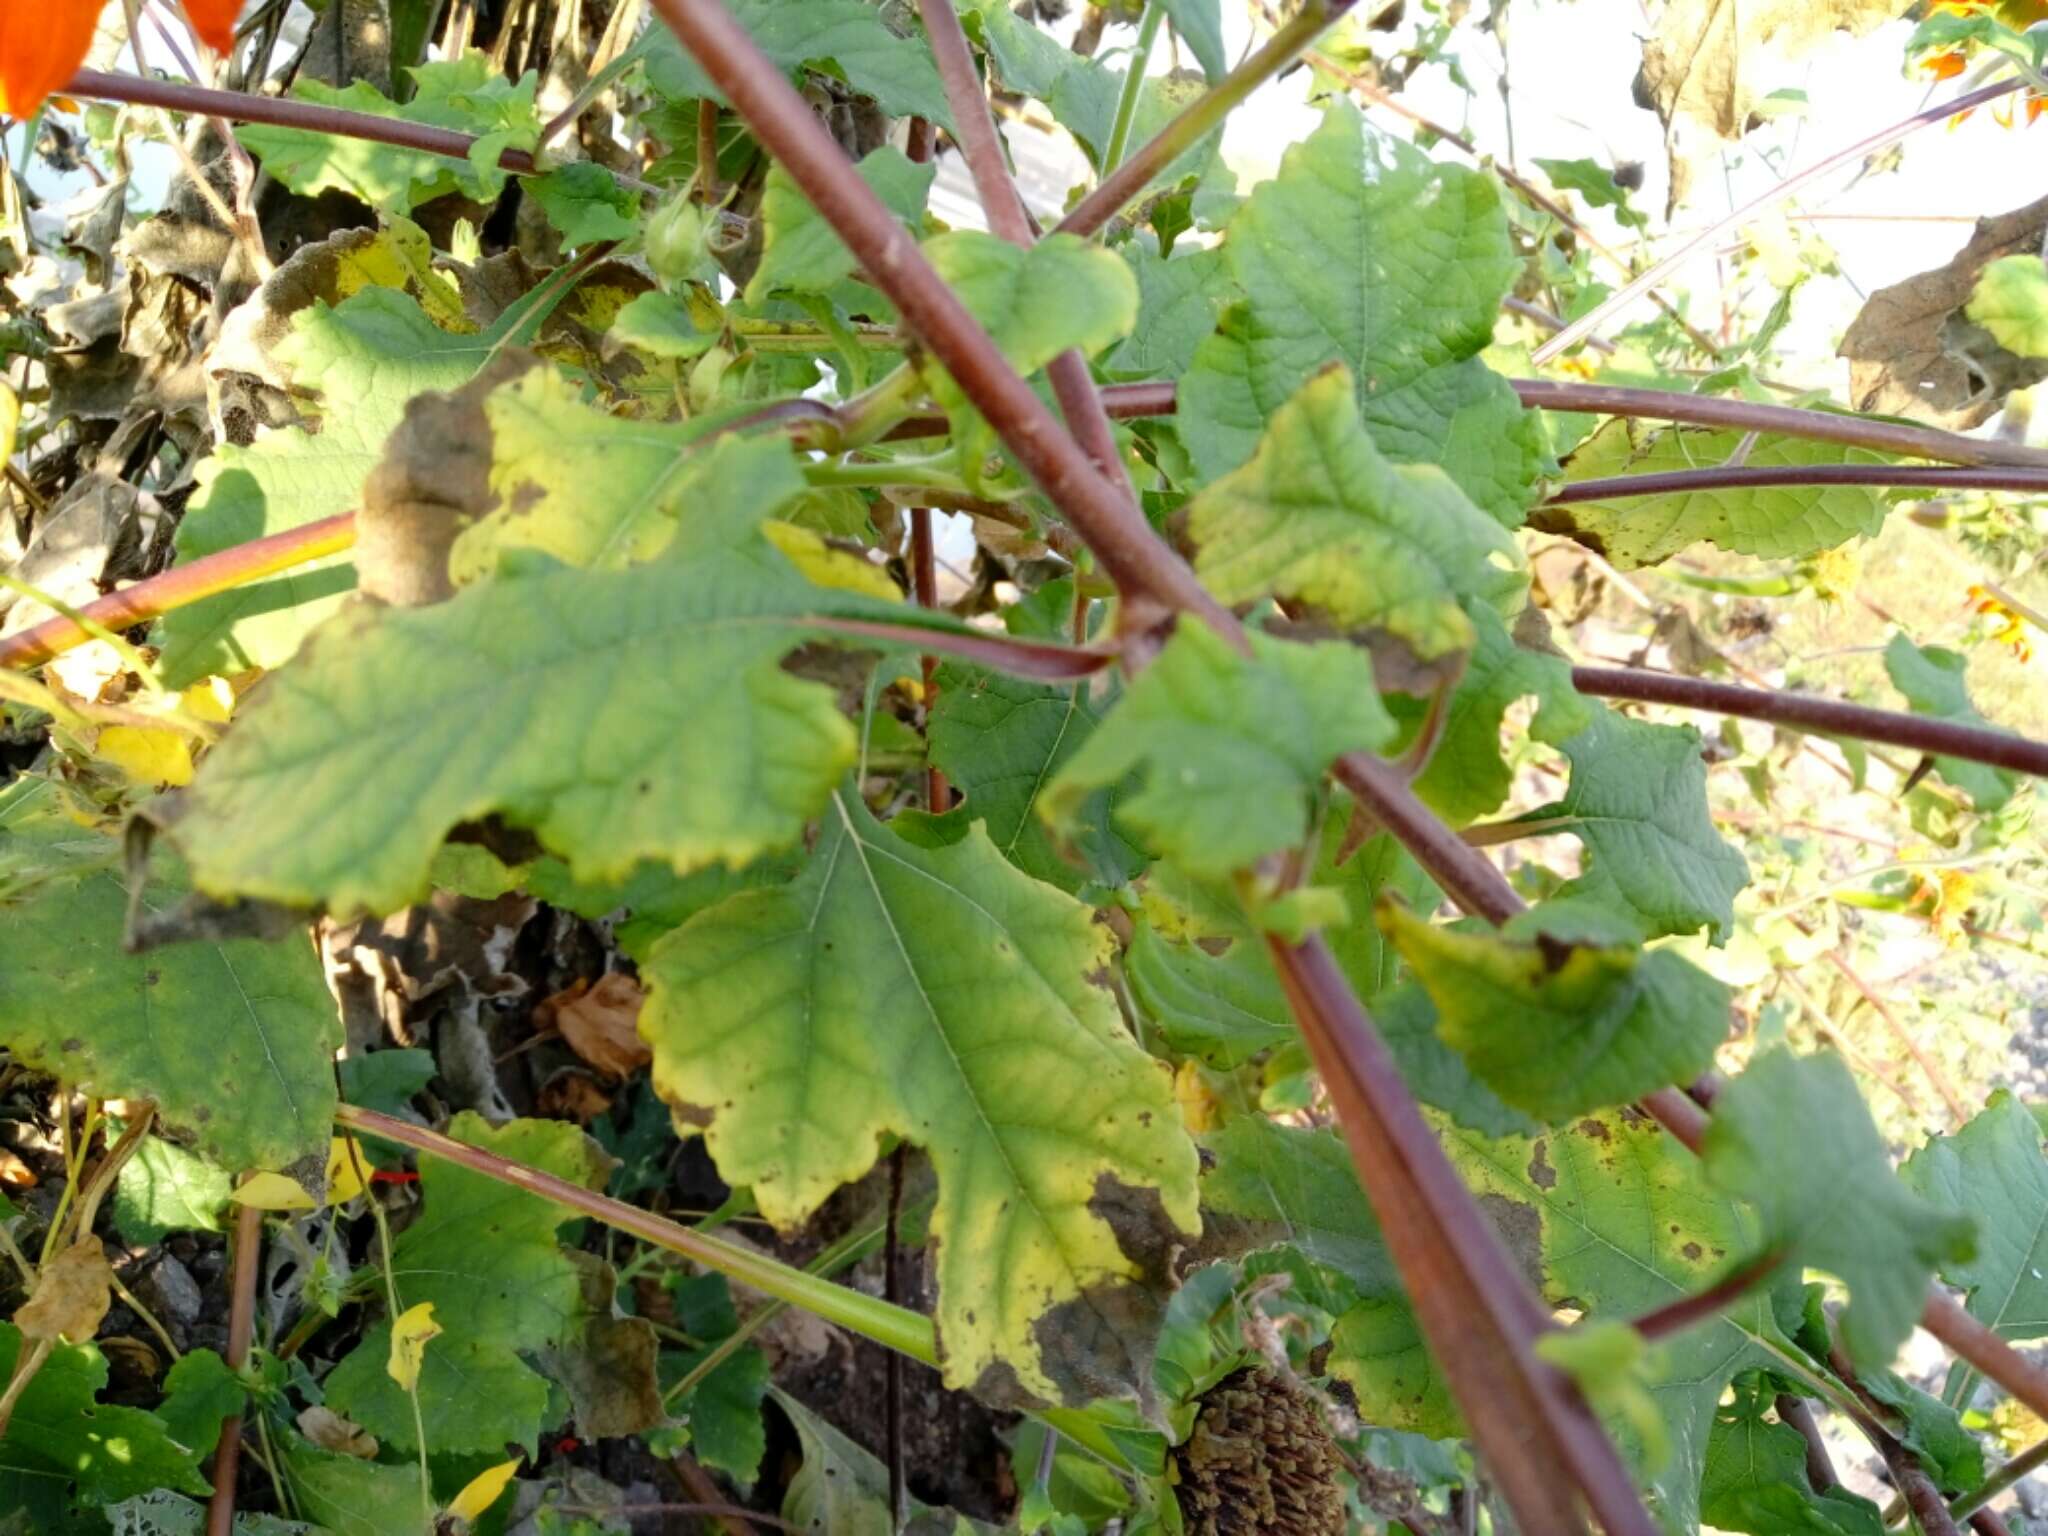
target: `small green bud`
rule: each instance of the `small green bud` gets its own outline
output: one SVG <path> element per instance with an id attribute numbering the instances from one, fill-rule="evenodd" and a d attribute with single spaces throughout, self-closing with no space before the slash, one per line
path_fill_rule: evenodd
<path id="1" fill-rule="evenodd" d="M 664 284 L 672 287 L 686 281 L 695 275 L 705 258 L 707 246 L 708 220 L 704 210 L 685 195 L 678 195 L 648 219 L 645 235 L 645 251 L 649 265 Z"/>

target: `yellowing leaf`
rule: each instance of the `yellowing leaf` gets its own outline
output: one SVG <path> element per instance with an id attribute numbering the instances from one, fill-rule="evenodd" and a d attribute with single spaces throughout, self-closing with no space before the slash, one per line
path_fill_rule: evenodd
<path id="1" fill-rule="evenodd" d="M 447 1506 L 447 1514 L 466 1521 L 475 1521 L 494 1505 L 514 1476 L 520 1464 L 516 1459 L 489 1468 L 472 1479 Z"/>
<path id="2" fill-rule="evenodd" d="M 762 525 L 763 536 L 809 580 L 819 586 L 847 590 L 889 601 L 901 601 L 902 593 L 883 570 L 852 552 L 830 547 L 819 533 L 787 522 L 772 520 Z"/>
<path id="3" fill-rule="evenodd" d="M 10 385 L 4 380 L 0 380 L 0 463 L 12 458 L 16 440 L 21 412 L 19 397 Z"/>
<path id="4" fill-rule="evenodd" d="M 434 1320 L 435 1306 L 430 1302 L 422 1302 L 402 1313 L 392 1324 L 387 1371 L 392 1380 L 409 1393 L 416 1388 L 427 1344 L 442 1333 L 442 1327 Z"/>
<path id="5" fill-rule="evenodd" d="M 180 696 L 180 704 L 185 713 L 195 719 L 210 724 L 226 724 L 235 708 L 236 698 L 232 685 L 224 677 L 214 676 L 199 680 L 183 690 Z"/>
<path id="6" fill-rule="evenodd" d="M 330 1205 L 339 1205 L 361 1194 L 366 1186 L 370 1165 L 367 1157 L 352 1137 L 338 1136 L 332 1140 L 326 1173 L 327 1201 Z"/>
<path id="7" fill-rule="evenodd" d="M 168 728 L 115 725 L 101 730 L 95 744 L 95 754 L 113 765 L 134 782 L 145 787 L 181 787 L 191 782 L 193 767 L 189 738 L 179 732 Z"/>
<path id="8" fill-rule="evenodd" d="M 254 1175 L 236 1188 L 232 1197 L 237 1204 L 268 1211 L 316 1210 L 318 1204 L 296 1181 L 281 1173 L 263 1172 Z"/>

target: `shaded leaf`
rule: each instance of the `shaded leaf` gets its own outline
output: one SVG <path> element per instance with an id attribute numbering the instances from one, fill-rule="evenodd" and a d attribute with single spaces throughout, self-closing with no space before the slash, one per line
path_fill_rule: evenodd
<path id="1" fill-rule="evenodd" d="M 693 919 L 654 948 L 642 1032 L 655 1048 L 655 1083 L 682 1125 L 700 1126 L 725 1179 L 751 1187 L 765 1217 L 789 1227 L 874 1164 L 880 1137 L 893 1132 L 926 1147 L 938 1176 L 938 1326 L 947 1382 L 989 1388 L 1007 1378 L 1031 1397 L 1075 1400 L 1128 1391 L 1147 1378 L 1144 1287 L 1159 1244 L 1196 1225 L 1193 1149 L 1180 1129 L 1166 1073 L 1132 1043 L 1096 978 L 1108 958 L 1109 937 L 1077 902 L 1013 870 L 978 826 L 952 847 L 920 849 L 879 826 L 856 799 L 835 797 L 806 870 L 790 887 L 741 894 Z"/>
<path id="2" fill-rule="evenodd" d="M 341 1042 L 340 1025 L 313 946 L 303 935 L 275 941 L 186 942 L 132 955 L 123 944 L 128 898 L 115 840 L 78 826 L 65 811 L 55 784 L 23 777 L 0 793 L 0 1031 L 15 1060 L 61 1075 L 94 1097 L 156 1100 L 163 1124 L 190 1138 L 207 1160 L 224 1169 L 283 1168 L 326 1150 L 335 1096 L 330 1058 Z M 142 901 L 147 912 L 170 907 L 186 894 L 185 874 L 176 860 L 159 856 Z"/>
<path id="3" fill-rule="evenodd" d="M 243 1413 L 248 1395 L 239 1377 L 215 1351 L 201 1348 L 187 1352 L 173 1364 L 163 1380 L 163 1400 L 157 1411 L 172 1439 L 201 1458 L 209 1457 L 217 1444 L 225 1419 Z"/>
<path id="4" fill-rule="evenodd" d="M 2001 347 L 2022 357 L 2048 359 L 2048 262 L 2036 255 L 2018 254 L 1990 262 L 1981 272 L 1966 309 L 1969 318 L 1988 330 Z"/>
<path id="5" fill-rule="evenodd" d="M 1796 1428 L 1764 1417 L 1772 1400 L 1762 1375 L 1747 1372 L 1737 1378 L 1731 1400 L 1719 1409 L 1710 1436 L 1701 1489 L 1701 1516 L 1717 1529 L 1754 1536 L 1777 1536 L 1794 1531 L 1820 1536 L 1882 1536 L 1884 1526 L 1876 1505 L 1838 1486 L 1823 1493 L 1814 1491 L 1806 1471 L 1806 1441 Z"/>
<path id="6" fill-rule="evenodd" d="M 534 1453 L 549 1398 L 549 1383 L 520 1358 L 561 1344 L 584 1311 L 579 1267 L 558 1246 L 557 1231 L 572 1214 L 526 1191 L 431 1157 L 420 1159 L 421 1215 L 395 1239 L 390 1267 L 404 1320 L 429 1306 L 441 1330 L 418 1363 L 418 1404 L 429 1450 L 438 1455 L 501 1454 L 507 1441 Z M 395 1356 L 397 1330 L 389 1318 L 372 1329 L 324 1382 L 328 1405 L 403 1454 L 417 1451 L 420 1432 L 410 1400 L 387 1368 Z M 523 1119 L 495 1128 L 470 1111 L 450 1123 L 450 1136 L 589 1188 L 602 1188 L 610 1168 L 602 1152 L 571 1124 Z"/>
<path id="7" fill-rule="evenodd" d="M 627 240 L 640 229 L 640 197 L 602 167 L 588 161 L 577 161 L 523 182 L 524 195 L 531 197 L 562 237 L 565 246 L 572 249 L 600 242 Z"/>
<path id="8" fill-rule="evenodd" d="M 151 1412 L 97 1401 L 109 1378 L 106 1358 L 90 1343 L 56 1345 L 20 1394 L 0 1442 L 0 1499 L 10 1503 L 23 1485 L 39 1484 L 38 1496 L 47 1497 L 51 1482 L 88 1510 L 161 1488 L 204 1495 L 208 1490 L 196 1449 L 172 1440 L 166 1421 Z M 0 1323 L 0 1378 L 11 1379 L 24 1344 L 23 1333 L 12 1324 Z"/>
<path id="9" fill-rule="evenodd" d="M 1186 371 L 1198 346 L 1215 328 L 1225 308 L 1238 294 L 1224 251 L 1214 248 L 1197 249 L 1168 258 L 1160 255 L 1152 244 L 1133 240 L 1118 249 L 1138 277 L 1139 313 L 1130 335 L 1105 358 L 1104 368 L 1113 375 L 1178 377 Z"/>

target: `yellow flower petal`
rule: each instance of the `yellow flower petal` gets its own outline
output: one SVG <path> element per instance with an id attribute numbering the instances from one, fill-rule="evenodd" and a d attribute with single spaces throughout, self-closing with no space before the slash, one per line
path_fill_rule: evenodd
<path id="1" fill-rule="evenodd" d="M 444 1330 L 434 1321 L 434 1303 L 421 1303 L 405 1311 L 393 1322 L 387 1371 L 391 1378 L 406 1391 L 410 1392 L 416 1389 L 427 1343 Z"/>
<path id="2" fill-rule="evenodd" d="M 267 1211 L 313 1210 L 317 1203 L 297 1182 L 282 1174 L 263 1171 L 252 1176 L 235 1189 L 233 1197 L 236 1203 Z"/>
<path id="3" fill-rule="evenodd" d="M 502 1463 L 479 1474 L 467 1484 L 447 1507 L 447 1514 L 466 1521 L 474 1521 L 492 1507 L 516 1473 L 519 1464 L 516 1460 Z"/>

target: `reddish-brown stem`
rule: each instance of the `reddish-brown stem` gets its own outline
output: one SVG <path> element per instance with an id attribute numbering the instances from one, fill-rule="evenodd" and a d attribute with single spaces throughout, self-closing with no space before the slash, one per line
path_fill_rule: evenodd
<path id="1" fill-rule="evenodd" d="M 2011 491 L 2034 495 L 2048 495 L 2048 468 L 2032 469 L 2013 467 L 1979 468 L 1846 464 L 1793 467 L 1726 466 L 1582 480 L 1559 487 L 1546 498 L 1543 506 L 1559 506 L 1639 496 L 1692 493 L 1726 489 L 1743 490 L 1808 486 L 1855 486 L 1917 490 L 1932 496 L 1979 490 Z M 1540 511 L 1531 518 L 1535 527 L 1546 526 Z M 1569 526 L 1555 530 L 1570 533 Z"/>
<path id="2" fill-rule="evenodd" d="M 226 1361 L 230 1370 L 238 1372 L 246 1365 L 253 1337 L 256 1286 L 258 1278 L 263 1212 L 255 1206 L 238 1207 L 234 1236 Z M 238 1413 L 223 1420 L 212 1470 L 213 1492 L 208 1506 L 207 1536 L 231 1536 L 234 1523 L 239 1465 L 242 1418 Z"/>
<path id="3" fill-rule="evenodd" d="M 1674 706 L 1886 744 L 1972 761 L 2040 777 L 2048 777 L 2048 744 L 1993 729 L 1847 703 L 1798 692 L 1760 689 L 1641 669 L 1573 667 L 1573 686 L 1582 694 Z"/>
<path id="4" fill-rule="evenodd" d="M 228 549 L 171 569 L 142 582 L 84 605 L 78 612 L 102 629 L 119 631 L 154 619 L 176 608 L 350 547 L 355 539 L 353 514 L 343 514 Z M 69 617 L 59 616 L 0 640 L 0 668 L 35 666 L 92 638 L 89 632 Z"/>
<path id="5" fill-rule="evenodd" d="M 1809 1405 L 1804 1399 L 1790 1394 L 1779 1394 L 1775 1403 L 1777 1415 L 1781 1422 L 1797 1431 L 1805 1442 L 1805 1458 L 1808 1481 L 1815 1492 L 1824 1493 L 1837 1486 L 1838 1480 L 1825 1439 Z"/>
<path id="6" fill-rule="evenodd" d="M 1454 1386 L 1489 1474 L 1507 1496 L 1524 1529 L 1563 1533 L 1583 1528 L 1582 1495 L 1609 1536 L 1655 1530 L 1601 1426 L 1563 1376 L 1534 1356 L 1533 1341 L 1555 1323 L 1522 1282 L 1500 1240 L 1477 1208 L 1407 1090 L 1398 1068 L 1320 938 L 1296 947 L 1270 935 L 1267 943 L 1292 1009 L 1324 1082 L 1432 1353 Z"/>
<path id="7" fill-rule="evenodd" d="M 719 108 L 715 101 L 708 98 L 699 101 L 696 125 L 697 182 L 698 200 L 708 206 L 717 203 L 720 193 L 718 149 Z"/>
<path id="8" fill-rule="evenodd" d="M 1655 1119 L 1682 1144 L 1696 1154 L 1700 1153 L 1709 1119 L 1706 1111 L 1676 1087 L 1653 1090 L 1638 1101 L 1640 1107 Z"/>
<path id="9" fill-rule="evenodd" d="M 953 116 L 956 134 L 992 233 L 1019 247 L 1029 247 L 1036 239 L 1034 224 L 1016 186 L 968 43 L 951 0 L 919 0 L 919 8 Z M 1069 350 L 1054 359 L 1046 371 L 1062 414 L 1079 446 L 1113 490 L 1135 505 L 1134 495 L 1117 450 L 1114 433 L 1085 358 L 1078 350 Z"/>
<path id="10" fill-rule="evenodd" d="M 1853 1394 L 1863 1410 L 1852 1419 L 1872 1443 L 1884 1461 L 1891 1480 L 1913 1513 L 1915 1525 L 1922 1536 L 1961 1536 L 1941 1494 L 1912 1451 L 1902 1444 L 1893 1430 L 1899 1421 L 1896 1411 L 1874 1399 L 1863 1386 L 1853 1366 L 1838 1342 L 1830 1341 L 1829 1362 L 1837 1375 Z"/>
<path id="11" fill-rule="evenodd" d="M 915 600 L 921 607 L 937 608 L 936 567 L 931 510 L 924 506 L 909 509 L 911 544 L 911 574 Z M 949 809 L 951 797 L 945 774 L 939 767 L 933 765 L 926 768 L 926 805 L 934 815 Z M 938 698 L 937 674 L 939 663 L 936 655 L 926 651 L 922 658 L 923 705 L 928 731 L 930 719 Z"/>
<path id="12" fill-rule="evenodd" d="M 1748 203 L 1721 218 L 1538 348 L 1533 356 L 1536 363 L 1545 363 L 1605 326 L 1608 321 L 1644 293 L 1655 289 L 1694 255 L 1730 229 L 1755 220 L 1756 214 L 1791 196 L 1802 187 L 1836 169 L 1853 164 L 1928 125 L 2009 94 L 2026 82 L 2017 77 L 1987 86 L 1922 111 L 1777 182 Z"/>
<path id="13" fill-rule="evenodd" d="M 697 1503 L 698 1510 L 707 1515 L 726 1536 L 758 1536 L 750 1520 L 752 1514 L 732 1506 L 706 1469 L 685 1449 L 675 1455 L 671 1463 L 679 1480 Z"/>
<path id="14" fill-rule="evenodd" d="M 1665 391 L 1542 379 L 1512 378 L 1508 381 L 1525 406 L 1590 414 L 1628 417 L 1833 442 L 1906 458 L 1920 458 L 1961 465 L 2048 469 L 2048 451 L 1991 439 L 1981 440 L 1935 429 L 1851 414 Z M 1169 415 L 1175 411 L 1177 387 L 1171 380 L 1112 386 L 1104 391 L 1106 409 L 1116 419 Z M 918 428 L 927 433 L 935 429 L 928 422 Z"/>
<path id="15" fill-rule="evenodd" d="M 1193 609 L 1227 630 L 1229 618 L 1182 562 L 1163 550 L 1135 505 L 1119 495 L 1040 401 L 866 183 L 852 173 L 843 151 L 789 83 L 718 0 L 655 0 L 657 11 L 892 302 L 906 323 L 984 416 L 1055 507 L 1088 539 L 1103 567 L 1126 595 L 1149 597 L 1169 607 Z"/>
<path id="16" fill-rule="evenodd" d="M 1461 909 L 1499 925 L 1523 909 L 1523 904 L 1499 869 L 1426 808 L 1407 786 L 1397 767 L 1371 754 L 1356 753 L 1339 760 L 1332 771 L 1357 800 L 1362 811 L 1387 829 L 1416 859 L 1445 892 Z"/>
<path id="17" fill-rule="evenodd" d="M 1770 1276 L 1783 1260 L 1782 1252 L 1769 1252 L 1736 1268 L 1708 1287 L 1668 1303 L 1637 1319 L 1633 1326 L 1644 1339 L 1654 1341 L 1682 1331 L 1694 1323 L 1719 1314 Z"/>
<path id="18" fill-rule="evenodd" d="M 383 143 L 458 160 L 466 159 L 475 137 L 461 132 L 293 99 L 219 90 L 184 83 L 80 69 L 65 88 L 64 94 L 90 99 L 119 102 L 219 117 L 228 120 L 297 128 L 312 132 Z M 507 149 L 498 158 L 502 169 L 528 176 L 538 170 L 532 156 L 523 150 Z"/>

